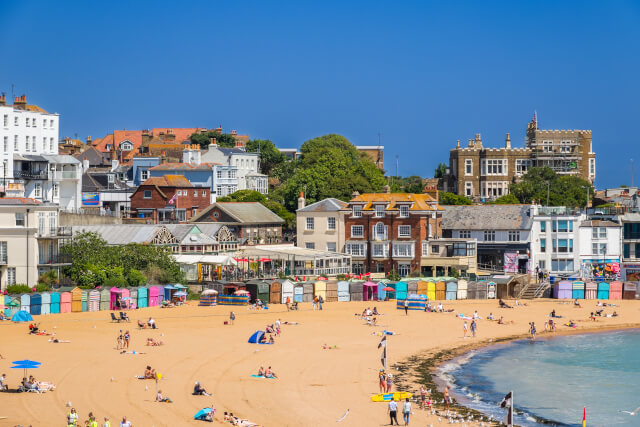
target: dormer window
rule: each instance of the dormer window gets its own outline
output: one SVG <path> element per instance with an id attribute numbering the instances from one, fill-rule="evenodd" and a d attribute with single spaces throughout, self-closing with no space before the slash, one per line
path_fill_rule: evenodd
<path id="1" fill-rule="evenodd" d="M 125 141 L 123 141 L 120 145 L 120 149 L 123 151 L 132 151 L 133 149 L 133 143 L 127 140 Z"/>
<path id="2" fill-rule="evenodd" d="M 407 205 L 400 205 L 399 208 L 399 217 L 404 218 L 410 217 L 409 216 L 409 206 Z"/>
<path id="3" fill-rule="evenodd" d="M 352 208 L 352 216 L 356 218 L 358 218 L 362 217 L 362 206 L 360 205 L 354 205 Z"/>
<path id="4" fill-rule="evenodd" d="M 385 206 L 383 205 L 375 205 L 375 217 L 382 218 L 380 217 L 384 217 Z"/>

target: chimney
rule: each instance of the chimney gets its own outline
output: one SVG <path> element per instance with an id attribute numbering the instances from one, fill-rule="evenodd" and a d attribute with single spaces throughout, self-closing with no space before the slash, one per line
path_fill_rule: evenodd
<path id="1" fill-rule="evenodd" d="M 300 196 L 298 199 L 298 209 L 302 209 L 305 207 L 306 201 L 305 203 L 304 193 L 302 192 L 300 192 Z"/>
<path id="2" fill-rule="evenodd" d="M 352 198 L 355 198 L 359 196 L 360 194 L 357 190 L 352 193 Z"/>
<path id="3" fill-rule="evenodd" d="M 460 140 L 458 139 L 457 141 L 456 148 L 459 149 L 460 147 Z"/>
<path id="4" fill-rule="evenodd" d="M 232 136 L 237 136 L 237 130 L 232 130 L 231 133 Z"/>
<path id="5" fill-rule="evenodd" d="M 505 146 L 505 148 L 510 149 L 511 149 L 511 144 L 510 135 L 508 132 L 506 135 Z"/>
<path id="6" fill-rule="evenodd" d="M 439 193 L 437 187 L 438 186 L 425 186 L 424 189 L 424 194 L 426 194 L 432 197 L 435 201 L 437 203 L 439 199 Z"/>
<path id="7" fill-rule="evenodd" d="M 91 136 L 87 136 L 86 140 L 86 144 L 89 145 L 93 144 L 92 143 L 92 138 Z"/>
<path id="8" fill-rule="evenodd" d="M 383 186 L 382 192 L 385 194 L 389 194 L 391 193 L 390 188 L 390 186 L 388 185 L 384 185 L 386 186 Z"/>
<path id="9" fill-rule="evenodd" d="M 115 172 L 119 165 L 119 161 L 116 159 L 112 159 L 111 162 L 111 172 Z"/>
<path id="10" fill-rule="evenodd" d="M 1 95 L 0 93 L 0 105 L 6 105 L 6 96 L 3 92 Z"/>
<path id="11" fill-rule="evenodd" d="M 211 138 L 210 139 L 210 143 L 209 148 L 213 147 L 217 147 L 217 138 L 213 137 Z"/>
<path id="12" fill-rule="evenodd" d="M 26 109 L 27 102 L 26 101 L 26 95 L 23 95 L 15 98 L 14 106 L 21 109 Z"/>
<path id="13" fill-rule="evenodd" d="M 473 147 L 472 140 L 470 139 L 468 139 L 468 146 L 469 148 Z"/>
<path id="14" fill-rule="evenodd" d="M 86 156 L 85 156 L 82 162 L 83 172 L 85 172 L 89 169 L 90 165 L 90 164 Z"/>
<path id="15" fill-rule="evenodd" d="M 187 163 L 194 166 L 197 166 L 201 164 L 201 154 L 200 150 L 196 149 L 185 149 L 183 152 L 183 160 L 182 158 L 183 163 Z"/>

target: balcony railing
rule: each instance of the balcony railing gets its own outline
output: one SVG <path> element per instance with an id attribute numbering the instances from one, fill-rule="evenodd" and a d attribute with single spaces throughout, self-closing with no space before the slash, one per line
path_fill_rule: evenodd
<path id="1" fill-rule="evenodd" d="M 47 171 L 26 171 L 18 170 L 14 172 L 14 178 L 18 179 L 41 180 L 48 180 L 48 175 Z"/>
<path id="2" fill-rule="evenodd" d="M 49 179 L 56 180 L 74 179 L 78 179 L 78 175 L 77 171 L 50 171 L 49 174 Z"/>
<path id="3" fill-rule="evenodd" d="M 57 254 L 59 255 L 45 256 L 40 256 L 38 265 L 48 265 L 67 264 L 71 264 L 72 262 L 71 256 L 66 254 Z"/>

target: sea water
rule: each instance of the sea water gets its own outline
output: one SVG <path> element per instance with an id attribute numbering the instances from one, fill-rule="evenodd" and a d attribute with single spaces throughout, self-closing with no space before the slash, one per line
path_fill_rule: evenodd
<path id="1" fill-rule="evenodd" d="M 621 425 L 640 426 L 640 413 L 634 417 L 620 411 L 633 411 L 640 406 L 640 330 L 625 330 L 613 332 L 564 336 L 547 339 L 522 340 L 473 352 L 444 365 L 441 369 L 441 376 L 453 386 L 454 396 L 464 405 L 480 411 L 499 420 L 504 420 L 507 411 L 499 407 L 500 402 L 509 391 L 513 390 L 516 412 L 514 423 L 524 426 L 556 425 L 561 426 L 582 426 L 583 406 L 586 410 L 587 426 L 604 426 Z"/>

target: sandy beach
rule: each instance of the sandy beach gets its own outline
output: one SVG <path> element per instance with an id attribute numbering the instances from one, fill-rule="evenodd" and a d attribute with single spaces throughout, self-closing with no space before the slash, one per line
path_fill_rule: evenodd
<path id="1" fill-rule="evenodd" d="M 273 305 L 269 310 L 255 311 L 235 306 L 236 318 L 235 325 L 224 325 L 231 307 L 198 307 L 194 304 L 170 309 L 150 308 L 129 312 L 132 322 L 125 324 L 111 323 L 108 312 L 58 314 L 38 317 L 41 329 L 57 333 L 57 338 L 71 343 L 48 343 L 49 336 L 29 336 L 27 325 L 0 321 L 0 373 L 7 373 L 10 388 L 17 388 L 23 371 L 10 368 L 12 360 L 30 359 L 42 362 L 41 369 L 29 371 L 39 380 L 53 382 L 58 389 L 45 393 L 0 393 L 0 426 L 28 425 L 39 426 L 65 425 L 66 403 L 71 401 L 83 423 L 91 410 L 100 422 L 106 414 L 115 426 L 125 414 L 134 426 L 207 425 L 192 419 L 197 410 L 212 404 L 216 409 L 216 423 L 221 422 L 223 412 L 228 411 L 263 426 L 300 426 L 333 425 L 349 410 L 341 426 L 379 426 L 388 424 L 386 403 L 372 403 L 369 397 L 378 392 L 377 373 L 381 366 L 377 332 L 387 329 L 397 334 L 388 338 L 389 365 L 399 364 L 403 372 L 398 372 L 403 391 L 418 391 L 412 382 L 410 357 L 427 357 L 436 353 L 455 354 L 455 349 L 486 345 L 508 337 L 526 336 L 529 322 L 534 321 L 540 336 L 545 336 L 544 324 L 553 308 L 566 321 L 573 318 L 578 328 L 569 328 L 558 323 L 557 334 L 640 326 L 640 301 L 613 301 L 618 307 L 605 308 L 605 313 L 617 312 L 620 316 L 589 321 L 589 313 L 596 309 L 594 300 L 581 300 L 582 308 L 574 308 L 570 302 L 554 300 L 525 301 L 530 305 L 501 310 L 496 300 L 445 301 L 445 307 L 470 316 L 475 309 L 485 319 L 490 312 L 510 323 L 503 326 L 488 320 L 479 320 L 477 337 L 463 339 L 463 321 L 451 313 L 404 312 L 396 309 L 395 302 L 373 302 L 326 303 L 323 311 L 313 311 L 310 304 L 301 304 L 301 310 L 287 313 L 284 305 Z M 275 345 L 257 345 L 246 342 L 252 333 L 277 320 L 300 323 L 283 326 Z M 134 377 L 142 374 L 146 365 L 150 365 L 163 375 L 158 386 L 174 403 L 155 403 L 155 383 L 151 380 L 140 380 Z M 122 354 L 115 348 L 119 329 L 129 330 L 132 336 L 130 349 L 147 354 Z M 379 327 L 370 327 L 355 314 L 374 306 L 384 315 L 378 317 Z M 411 424 L 438 423 L 437 417 L 429 416 L 415 406 Z M 270 380 L 251 377 L 262 366 L 271 366 L 280 379 Z M 145 320 L 152 315 L 160 327 L 156 330 L 137 330 L 136 320 Z M 191 395 L 195 381 L 200 381 L 212 397 Z M 145 345 L 147 337 L 163 341 L 164 345 L 152 348 Z M 323 344 L 337 348 L 323 351 Z"/>

